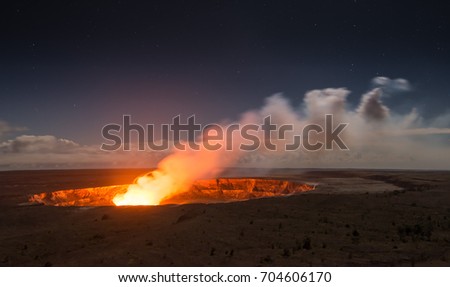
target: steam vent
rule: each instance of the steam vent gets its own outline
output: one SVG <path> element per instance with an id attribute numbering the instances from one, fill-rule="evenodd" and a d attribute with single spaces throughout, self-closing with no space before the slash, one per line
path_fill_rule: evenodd
<path id="1" fill-rule="evenodd" d="M 292 195 L 298 193 L 313 190 L 314 186 L 298 182 L 282 180 L 251 178 L 241 178 L 237 179 L 227 178 L 222 178 L 218 179 L 200 180 L 195 181 L 191 187 L 185 191 L 170 195 L 163 199 L 160 204 L 214 203 L 225 202 L 238 201 L 268 197 Z M 118 185 L 114 186 L 108 186 L 77 189 L 72 189 L 36 194 L 29 197 L 29 201 L 33 203 L 55 206 L 110 206 L 114 205 L 112 200 L 117 194 L 121 194 L 127 191 L 128 185 Z"/>

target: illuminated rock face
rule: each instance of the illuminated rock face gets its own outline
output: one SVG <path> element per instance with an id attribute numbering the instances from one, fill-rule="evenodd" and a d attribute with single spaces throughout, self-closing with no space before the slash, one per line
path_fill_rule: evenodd
<path id="1" fill-rule="evenodd" d="M 77 189 L 61 190 L 52 192 L 36 194 L 29 197 L 29 201 L 39 204 L 58 206 L 108 206 L 113 205 L 112 200 L 116 194 L 126 192 L 128 185 L 117 185 L 115 186 L 108 186 L 88 188 Z"/>
<path id="2" fill-rule="evenodd" d="M 239 179 L 228 179 L 205 180 L 197 180 L 187 192 L 177 194 L 162 201 L 162 204 L 168 204 L 173 203 L 177 204 L 199 202 L 203 203 L 236 201 L 260 198 L 265 197 L 282 196 L 311 190 L 315 188 L 312 186 L 300 183 L 280 180 L 262 179 L 253 179 L 249 178 Z"/>
<path id="3" fill-rule="evenodd" d="M 314 189 L 314 186 L 296 182 L 280 180 L 249 178 L 236 179 L 222 178 L 220 179 L 200 180 L 196 181 L 187 191 L 171 195 L 162 200 L 160 204 L 212 203 L 238 201 L 258 198 L 289 195 Z M 125 193 L 127 189 L 128 185 L 118 185 L 116 186 L 108 186 L 78 189 L 62 190 L 53 192 L 36 194 L 29 197 L 29 201 L 39 204 L 58 206 L 110 206 L 115 204 L 111 200 L 118 194 Z"/>

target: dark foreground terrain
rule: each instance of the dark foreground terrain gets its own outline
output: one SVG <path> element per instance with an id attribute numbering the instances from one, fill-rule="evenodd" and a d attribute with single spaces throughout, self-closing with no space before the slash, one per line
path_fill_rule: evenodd
<path id="1" fill-rule="evenodd" d="M 271 198 L 220 204 L 171 205 L 150 207 L 60 207 L 23 205 L 30 194 L 66 189 L 131 183 L 135 177 L 145 172 L 141 170 L 75 170 L 71 171 L 20 171 L 0 172 L 0 266 L 450 266 L 450 172 L 413 171 L 311 170 L 278 170 L 265 173 L 266 177 L 296 180 L 318 184 L 316 190 L 294 196 Z M 233 170 L 229 176 L 252 176 L 252 170 Z"/>

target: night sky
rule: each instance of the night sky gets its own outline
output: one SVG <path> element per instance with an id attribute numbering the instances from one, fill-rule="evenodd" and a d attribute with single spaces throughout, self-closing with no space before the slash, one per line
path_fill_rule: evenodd
<path id="1" fill-rule="evenodd" d="M 450 10 L 444 1 L 335 1 L 87 1 L 15 1 L 1 6 L 0 13 L 0 119 L 12 125 L 27 128 L 27 134 L 48 135 L 70 139 L 82 144 L 98 144 L 101 140 L 101 127 L 111 122 L 120 122 L 123 114 L 130 114 L 137 123 L 166 123 L 177 114 L 187 115 L 195 114 L 201 122 L 215 122 L 228 118 L 233 119 L 246 110 L 260 107 L 268 96 L 282 91 L 296 106 L 301 104 L 304 93 L 308 90 L 331 87 L 345 87 L 353 91 L 349 98 L 350 103 L 356 106 L 362 93 L 369 89 L 371 79 L 378 76 L 408 79 L 413 91 L 383 100 L 401 114 L 416 106 L 425 119 L 448 110 L 450 102 Z M 3 134 L 3 140 L 18 134 Z"/>

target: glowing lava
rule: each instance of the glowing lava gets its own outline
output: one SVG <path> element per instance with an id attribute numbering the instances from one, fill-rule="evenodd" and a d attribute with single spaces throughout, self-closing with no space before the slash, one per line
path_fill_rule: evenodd
<path id="1" fill-rule="evenodd" d="M 147 175 L 138 178 L 134 184 L 129 185 L 126 193 L 116 195 L 113 200 L 114 204 L 118 206 L 127 205 L 159 205 L 162 199 L 173 193 L 180 191 L 181 187 L 180 185 L 176 183 L 175 179 L 169 175 L 159 171 L 155 171 Z"/>
<path id="2" fill-rule="evenodd" d="M 59 191 L 34 195 L 30 198 L 31 202 L 40 203 L 48 205 L 60 205 L 64 206 L 71 205 L 77 206 L 102 205 L 115 205 L 119 206 L 130 205 L 149 205 L 172 204 L 199 203 L 227 202 L 274 196 L 283 196 L 314 189 L 314 186 L 301 183 L 282 180 L 264 179 L 222 179 L 200 180 L 206 178 L 215 178 L 224 169 L 220 166 L 228 166 L 239 158 L 239 152 L 230 152 L 224 149 L 218 150 L 209 150 L 202 148 L 198 150 L 179 150 L 165 157 L 158 165 L 158 169 L 138 178 L 132 184 L 128 185 L 111 187 L 108 193 L 108 187 L 99 187 L 74 190 Z M 238 138 L 232 145 L 238 145 L 242 139 Z"/>
<path id="3" fill-rule="evenodd" d="M 214 177 L 221 171 L 218 167 L 220 163 L 226 161 L 225 153 L 218 151 L 211 151 L 203 149 L 198 151 L 188 150 L 175 152 L 164 158 L 158 165 L 158 169 L 138 178 L 134 184 L 129 185 L 127 192 L 124 194 L 118 194 L 113 200 L 114 204 L 119 205 L 159 205 L 163 199 L 175 194 L 187 191 L 197 179 Z"/>
<path id="4" fill-rule="evenodd" d="M 180 190 L 174 188 L 178 186 L 163 176 L 156 181 L 150 176 L 145 176 L 139 178 L 135 184 L 63 190 L 45 193 L 35 194 L 29 197 L 29 202 L 40 204 L 58 206 L 100 206 L 123 205 L 155 205 L 174 204 L 230 202 L 269 197 L 286 196 L 308 191 L 313 190 L 314 186 L 298 182 L 274 179 L 252 178 L 221 178 L 215 179 L 197 180 L 192 183 L 189 188 L 184 188 Z M 162 189 L 167 184 L 168 190 Z"/>

